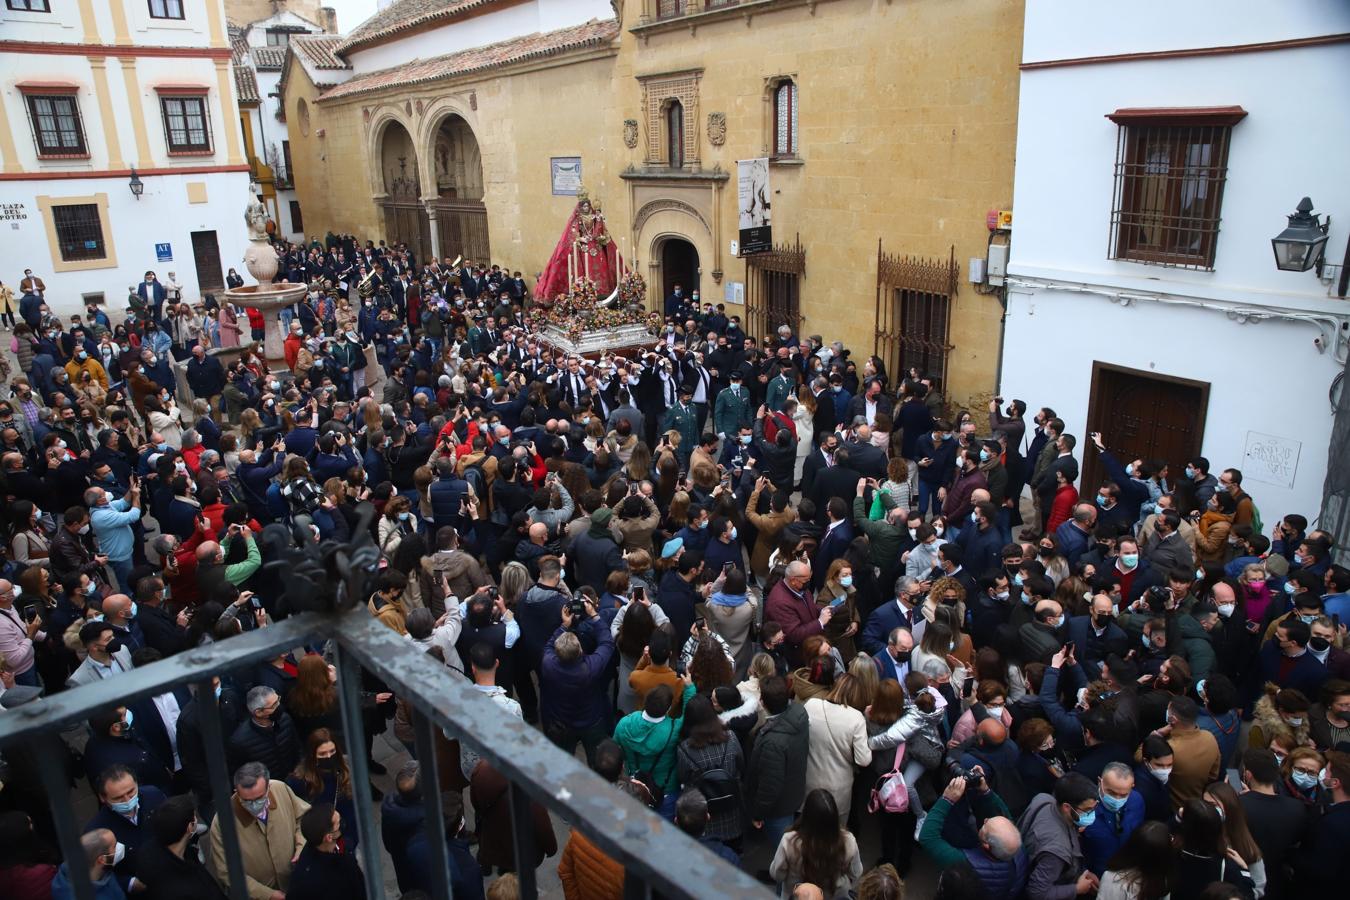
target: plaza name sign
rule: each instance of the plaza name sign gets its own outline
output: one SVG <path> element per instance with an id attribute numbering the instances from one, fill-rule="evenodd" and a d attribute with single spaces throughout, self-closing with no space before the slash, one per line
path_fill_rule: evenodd
<path id="1" fill-rule="evenodd" d="M 21 203 L 0 203 L 0 220 L 20 221 L 28 218 L 25 204 Z"/>

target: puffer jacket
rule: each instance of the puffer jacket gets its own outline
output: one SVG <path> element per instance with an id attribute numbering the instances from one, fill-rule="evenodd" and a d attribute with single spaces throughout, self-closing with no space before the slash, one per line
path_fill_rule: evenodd
<path id="1" fill-rule="evenodd" d="M 1216 654 L 1211 636 L 1192 615 L 1180 615 L 1177 620 L 1185 654 L 1194 678 L 1202 678 L 1208 675 L 1214 667 L 1216 660 Z"/>
<path id="2" fill-rule="evenodd" d="M 554 587 L 536 583 L 527 590 L 518 603 L 515 612 L 521 635 L 515 647 L 527 670 L 537 670 L 542 659 L 545 644 L 549 641 L 561 622 L 561 611 L 564 604 L 568 602 L 568 594 L 561 589 L 561 585 Z"/>
<path id="3" fill-rule="evenodd" d="M 900 742 L 907 742 L 921 734 L 932 743 L 939 747 L 945 746 L 939 730 L 945 715 L 946 700 L 935 691 L 928 689 L 928 693 L 935 698 L 936 704 L 932 712 L 923 712 L 911 701 L 907 700 L 904 714 L 886 730 L 869 738 L 869 745 L 873 751 L 894 749 Z"/>
<path id="4" fill-rule="evenodd" d="M 623 865 L 609 857 L 579 831 L 574 829 L 560 859 L 558 872 L 565 900 L 622 900 L 624 893 L 624 883 L 625 871 Z"/>
<path id="5" fill-rule="evenodd" d="M 747 816 L 752 822 L 795 814 L 804 800 L 810 724 L 804 705 L 793 703 L 781 713 L 766 720 L 756 736 L 747 765 L 743 796 L 745 801 Z"/>
<path id="6" fill-rule="evenodd" d="M 462 526 L 467 520 L 468 508 L 466 502 L 470 488 L 467 481 L 458 477 L 452 478 L 441 478 L 429 484 L 428 493 L 434 526 L 438 528 L 446 526 Z"/>
<path id="7" fill-rule="evenodd" d="M 259 728 L 250 717 L 239 724 L 229 739 L 228 754 L 232 771 L 247 762 L 254 761 L 264 763 L 270 774 L 279 779 L 292 772 L 300 760 L 301 747 L 293 721 L 288 713 L 279 709 L 270 728 Z"/>
<path id="8" fill-rule="evenodd" d="M 1292 726 L 1280 716 L 1275 706 L 1273 692 L 1268 691 L 1257 702 L 1253 711 L 1253 722 L 1248 739 L 1249 745 L 1254 748 L 1267 748 L 1275 737 L 1283 735 L 1290 738 L 1295 746 L 1304 746 L 1309 742 L 1310 736 L 1309 715 L 1304 713 L 1302 723 L 1298 726 Z"/>

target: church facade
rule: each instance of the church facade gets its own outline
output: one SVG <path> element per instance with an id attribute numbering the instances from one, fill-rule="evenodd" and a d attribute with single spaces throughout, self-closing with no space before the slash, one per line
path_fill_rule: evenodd
<path id="1" fill-rule="evenodd" d="M 295 180 L 310 232 L 330 230 L 405 240 L 420 252 L 518 268 L 532 284 L 576 202 L 577 183 L 602 207 L 622 256 L 646 276 L 654 309 L 677 283 L 740 316 L 757 337 L 786 322 L 798 334 L 842 339 L 860 356 L 874 350 L 892 374 L 911 365 L 936 374 L 953 408 L 983 401 L 996 387 L 1002 310 L 998 291 L 968 280 L 968 260 L 986 258 L 991 244 L 990 211 L 1010 208 L 1023 5 L 987 0 L 399 0 L 342 38 L 297 37 L 281 78 Z M 737 162 L 767 158 L 773 247 L 754 256 L 740 253 Z"/>

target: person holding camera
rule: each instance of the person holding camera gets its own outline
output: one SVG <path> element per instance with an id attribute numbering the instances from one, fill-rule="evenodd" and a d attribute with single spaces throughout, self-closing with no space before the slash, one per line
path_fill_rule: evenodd
<path id="1" fill-rule="evenodd" d="M 562 622 L 545 646 L 540 671 L 542 729 L 550 740 L 570 755 L 580 741 L 590 761 L 599 743 L 609 736 L 608 722 L 609 702 L 607 696 L 597 688 L 606 677 L 614 649 L 613 637 L 600 619 L 593 603 L 585 597 L 577 596 L 562 606 Z M 578 632 L 585 627 L 596 644 L 596 649 L 589 654 L 584 651 Z"/>
<path id="2" fill-rule="evenodd" d="M 920 844 L 938 867 L 944 869 L 967 861 L 975 871 L 990 897 L 995 899 L 1020 897 L 1026 886 L 1030 865 L 1022 843 L 1022 836 L 1013 822 L 1007 805 L 988 784 L 981 767 L 975 766 L 964 775 L 953 777 L 942 795 L 924 819 L 918 837 Z M 943 831 L 948 815 L 968 794 L 978 833 L 978 845 L 968 848 L 958 848 L 943 838 Z"/>

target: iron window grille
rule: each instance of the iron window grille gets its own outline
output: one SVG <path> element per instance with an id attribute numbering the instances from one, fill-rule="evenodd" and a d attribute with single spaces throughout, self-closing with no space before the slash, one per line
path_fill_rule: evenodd
<path id="1" fill-rule="evenodd" d="M 86 157 L 88 153 L 82 120 L 77 99 L 74 93 L 59 94 L 29 94 L 25 96 L 30 117 L 35 144 L 39 157 Z"/>
<path id="2" fill-rule="evenodd" d="M 99 208 L 97 204 L 70 204 L 51 207 L 61 258 L 66 262 L 102 259 L 107 255 Z"/>
<path id="3" fill-rule="evenodd" d="M 1173 267 L 1212 271 L 1215 261 L 1232 126 L 1246 114 L 1240 107 L 1207 110 L 1120 110 L 1108 117 L 1119 124 L 1108 258 Z"/>
<path id="4" fill-rule="evenodd" d="M 182 0 L 149 0 L 149 13 L 151 18 L 162 19 L 173 19 L 180 20 L 185 19 Z"/>
<path id="5" fill-rule="evenodd" d="M 670 100 L 666 109 L 666 123 L 667 163 L 670 168 L 683 168 L 685 161 L 684 107 L 679 100 Z"/>
<path id="6" fill-rule="evenodd" d="M 939 385 L 945 385 L 951 352 L 954 348 L 951 339 L 952 304 L 959 284 L 954 245 L 946 259 L 886 253 L 879 239 L 878 250 L 874 351 L 883 361 L 896 384 L 912 366 L 937 378 Z"/>
<path id="7" fill-rule="evenodd" d="M 785 80 L 774 89 L 774 133 L 773 156 L 778 157 L 795 157 L 798 151 L 798 104 L 797 87 L 793 81 Z"/>
<path id="8" fill-rule="evenodd" d="M 20 11 L 50 13 L 50 0 L 6 0 L 7 9 L 14 11 Z"/>
<path id="9" fill-rule="evenodd" d="M 212 149 L 208 110 L 205 96 L 170 96 L 160 98 L 166 138 L 170 153 L 209 153 Z"/>
<path id="10" fill-rule="evenodd" d="M 685 14 L 687 6 L 692 0 L 658 0 L 657 9 L 657 19 L 663 19 L 677 17 Z"/>

